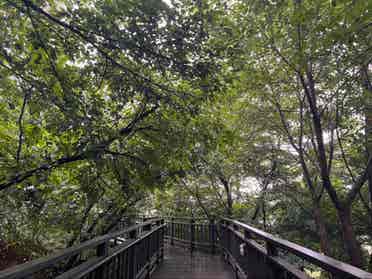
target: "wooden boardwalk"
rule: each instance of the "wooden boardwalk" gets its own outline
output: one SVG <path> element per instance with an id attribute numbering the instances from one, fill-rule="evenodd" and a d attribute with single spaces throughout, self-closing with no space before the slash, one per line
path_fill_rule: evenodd
<path id="1" fill-rule="evenodd" d="M 194 251 L 192 255 L 190 254 L 190 250 L 176 246 L 166 245 L 165 250 L 164 260 L 151 277 L 151 279 L 232 279 L 234 278 L 231 267 L 226 263 L 223 260 L 219 254 L 213 255 L 198 251 Z"/>

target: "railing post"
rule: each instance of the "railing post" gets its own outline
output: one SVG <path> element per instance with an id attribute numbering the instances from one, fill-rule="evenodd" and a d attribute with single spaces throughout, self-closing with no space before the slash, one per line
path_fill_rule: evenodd
<path id="1" fill-rule="evenodd" d="M 271 243 L 267 241 L 266 243 L 267 255 L 270 256 L 276 256 L 278 255 L 278 251 L 276 247 Z"/>
<path id="2" fill-rule="evenodd" d="M 138 235 L 137 230 L 137 229 L 130 231 L 129 234 L 129 238 L 132 239 L 136 239 Z"/>
<path id="3" fill-rule="evenodd" d="M 239 257 L 240 253 L 237 253 L 236 249 L 235 249 L 238 245 L 239 247 L 239 241 L 236 236 L 235 233 L 231 233 L 231 242 L 232 242 L 230 247 L 232 247 L 230 251 L 230 252 L 236 260 Z M 234 232 L 238 232 L 239 230 L 239 226 L 235 224 L 233 224 L 233 228 Z"/>
<path id="4" fill-rule="evenodd" d="M 226 254 L 225 250 L 227 250 L 227 238 L 226 221 L 223 219 L 222 218 L 219 222 L 220 239 L 221 249 L 222 247 L 222 253 L 226 261 Z"/>
<path id="5" fill-rule="evenodd" d="M 165 231 L 164 233 L 165 228 L 164 227 L 160 229 L 158 236 L 159 236 L 158 241 L 158 256 L 157 260 L 159 261 L 159 257 L 161 261 L 164 257 L 164 237 Z M 160 219 L 162 220 L 157 221 L 156 225 L 159 226 L 164 225 L 164 219 Z"/>
<path id="6" fill-rule="evenodd" d="M 253 238 L 251 233 L 247 230 L 244 230 L 244 235 L 245 239 L 252 239 Z"/>
<path id="7" fill-rule="evenodd" d="M 150 265 L 151 261 L 151 255 L 150 257 L 151 250 L 150 252 L 151 244 L 151 243 L 153 240 L 154 235 L 150 236 L 147 239 L 143 240 L 145 243 L 145 258 L 147 266 L 147 273 L 145 278 L 148 279 L 150 278 L 150 273 L 152 266 Z M 146 232 L 151 231 L 152 227 L 152 223 L 151 222 L 148 224 L 143 226 L 143 232 Z M 145 222 L 146 221 L 150 220 L 150 218 L 144 218 Z M 156 238 L 156 235 L 155 236 Z"/>
<path id="8" fill-rule="evenodd" d="M 240 250 L 240 239 L 237 238 L 235 234 L 235 232 L 239 232 L 240 226 L 234 223 L 232 224 L 234 232 L 229 235 L 231 235 L 230 240 L 231 242 L 230 247 L 230 252 L 235 260 L 235 264 L 234 268 L 235 278 L 238 279 L 239 279 L 239 268 L 238 268 L 241 257 Z"/>
<path id="9" fill-rule="evenodd" d="M 143 231 L 151 231 L 152 225 L 151 223 L 148 224 L 143 226 Z"/>
<path id="10" fill-rule="evenodd" d="M 99 244 L 96 249 L 96 253 L 97 257 L 106 257 L 108 254 L 108 242 L 104 242 L 104 243 Z M 97 274 L 98 278 L 104 278 L 104 274 L 106 273 L 106 270 L 107 266 L 106 265 L 102 265 L 97 271 Z"/>
<path id="11" fill-rule="evenodd" d="M 190 223 L 190 250 L 192 254 L 194 249 L 195 233 L 195 222 L 194 218 L 191 218 Z"/>
<path id="12" fill-rule="evenodd" d="M 172 216 L 171 221 L 171 225 L 170 223 L 171 227 L 171 234 L 170 232 L 171 236 L 171 243 L 170 243 L 173 247 L 174 243 L 175 230 L 174 225 L 174 219 Z"/>
<path id="13" fill-rule="evenodd" d="M 137 252 L 136 245 L 133 245 L 130 250 L 129 257 L 128 275 L 128 279 L 135 279 L 137 270 Z M 129 238 L 132 239 L 136 239 L 138 235 L 137 229 L 136 229 L 129 232 Z"/>
<path id="14" fill-rule="evenodd" d="M 224 235 L 222 223 L 224 221 L 221 219 L 220 218 L 217 222 L 215 227 L 216 229 L 215 231 L 217 235 L 216 240 L 218 236 L 219 246 L 222 248 L 221 252 L 223 256 L 224 246 Z"/>
<path id="15" fill-rule="evenodd" d="M 268 271 L 267 277 L 270 278 L 276 278 L 277 274 L 282 272 L 277 269 L 275 268 L 275 264 L 274 266 L 270 265 L 270 259 L 269 261 L 268 257 L 273 257 L 278 256 L 278 251 L 277 247 L 268 241 L 266 241 L 266 252 L 267 250 L 266 264 L 270 267 Z"/>
<path id="16" fill-rule="evenodd" d="M 107 256 L 108 254 L 108 242 L 105 242 L 97 246 L 97 248 L 96 253 L 98 257 Z"/>
<path id="17" fill-rule="evenodd" d="M 225 221 L 225 225 L 226 241 L 226 246 L 228 251 L 230 252 L 231 250 L 231 231 L 229 230 L 230 222 L 231 221 Z"/>
<path id="18" fill-rule="evenodd" d="M 210 234 L 212 249 L 212 254 L 215 254 L 216 246 L 216 226 L 214 218 L 213 217 L 210 221 L 210 227 L 209 225 L 210 230 Z"/>

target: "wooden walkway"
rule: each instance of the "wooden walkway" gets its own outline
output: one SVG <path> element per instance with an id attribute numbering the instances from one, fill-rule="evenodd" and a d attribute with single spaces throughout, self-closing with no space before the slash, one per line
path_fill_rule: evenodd
<path id="1" fill-rule="evenodd" d="M 190 250 L 176 246 L 165 245 L 165 251 L 164 260 L 151 277 L 151 279 L 232 279 L 234 278 L 231 267 L 226 263 L 223 260 L 219 254 L 213 255 L 198 251 L 194 251 L 192 255 L 190 254 Z"/>

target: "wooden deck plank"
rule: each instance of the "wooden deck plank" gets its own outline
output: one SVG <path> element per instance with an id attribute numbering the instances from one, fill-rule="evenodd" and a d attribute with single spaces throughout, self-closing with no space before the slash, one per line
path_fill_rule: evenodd
<path id="1" fill-rule="evenodd" d="M 180 247 L 167 245 L 165 248 L 164 260 L 151 277 L 153 279 L 232 279 L 234 278 L 231 267 L 222 260 L 221 255 L 213 255 L 197 251 L 194 251 L 191 255 L 190 250 Z"/>

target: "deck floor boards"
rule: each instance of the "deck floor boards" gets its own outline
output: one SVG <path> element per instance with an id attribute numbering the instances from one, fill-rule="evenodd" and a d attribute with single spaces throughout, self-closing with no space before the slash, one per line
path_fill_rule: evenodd
<path id="1" fill-rule="evenodd" d="M 231 267 L 226 263 L 223 260 L 219 254 L 213 255 L 197 251 L 195 251 L 191 256 L 190 250 L 175 246 L 166 245 L 165 249 L 164 260 L 151 277 L 151 279 L 232 279 L 234 278 Z"/>

